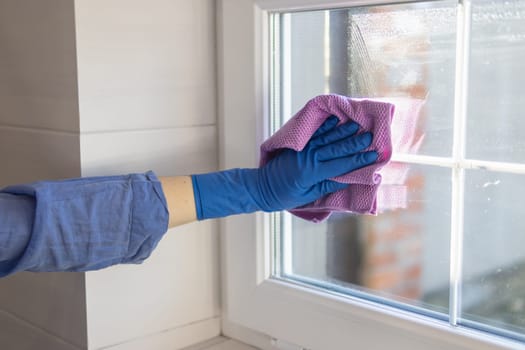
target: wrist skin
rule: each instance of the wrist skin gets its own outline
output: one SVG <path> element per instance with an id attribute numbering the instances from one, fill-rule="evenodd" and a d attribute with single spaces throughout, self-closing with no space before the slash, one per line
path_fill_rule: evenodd
<path id="1" fill-rule="evenodd" d="M 168 206 L 169 216 L 169 228 L 192 222 L 197 220 L 195 201 L 191 176 L 173 176 L 171 177 L 159 177 Z"/>

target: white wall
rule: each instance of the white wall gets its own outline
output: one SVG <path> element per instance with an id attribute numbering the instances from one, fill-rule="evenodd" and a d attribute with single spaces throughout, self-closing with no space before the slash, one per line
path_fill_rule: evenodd
<path id="1" fill-rule="evenodd" d="M 66 0 L 1 0 L 0 5 L 0 159 L 1 165 L 0 186 L 43 179 L 54 179 L 80 176 L 80 147 L 78 131 L 78 112 L 73 3 Z M 45 274 L 22 273 L 0 280 L 0 349 L 46 348 L 53 349 L 76 349 L 86 342 L 84 275 L 80 273 L 53 273 Z"/>
<path id="2" fill-rule="evenodd" d="M 210 0 L 187 1 L 179 0 L 77 0 L 75 4 L 81 141 L 82 175 L 113 174 L 154 170 L 159 175 L 179 175 L 214 170 L 217 166 L 216 148 L 214 3 Z M 214 222 L 202 222 L 170 230 L 150 259 L 141 266 L 118 266 L 103 271 L 86 273 L 86 282 L 88 341 L 90 349 L 106 348 L 113 349 L 154 348 L 159 341 L 172 346 L 184 346 L 218 335 L 220 331 L 219 314 L 218 249 L 217 228 Z M 190 334 L 185 338 L 181 332 Z"/>
<path id="3" fill-rule="evenodd" d="M 10 166 L 0 174 L 0 184 L 17 183 L 36 179 L 115 174 L 153 170 L 159 175 L 189 174 L 217 169 L 216 93 L 215 72 L 215 12 L 213 0 L 78 0 L 74 1 L 2 0 L 0 6 L 0 161 Z M 142 265 L 125 265 L 83 274 L 21 274 L 0 281 L 0 308 L 10 313 L 0 312 L 0 348 L 20 348 L 29 341 L 38 342 L 40 349 L 78 349 L 177 349 L 215 336 L 220 333 L 218 250 L 216 222 L 208 221 L 183 226 L 169 231 L 149 259 Z M 43 342 L 42 330 L 53 335 L 53 342 Z M 18 318 L 27 323 L 27 327 L 17 333 Z"/>

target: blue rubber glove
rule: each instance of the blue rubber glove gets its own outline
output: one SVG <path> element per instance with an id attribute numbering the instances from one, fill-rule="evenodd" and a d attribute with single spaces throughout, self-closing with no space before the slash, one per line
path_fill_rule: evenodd
<path id="1" fill-rule="evenodd" d="M 214 218 L 243 213 L 248 213 L 260 210 L 267 212 L 291 209 L 310 203 L 325 195 L 345 188 L 350 185 L 328 180 L 334 177 L 345 174 L 373 163 L 378 159 L 375 151 L 361 152 L 372 143 L 372 135 L 368 133 L 355 135 L 359 128 L 358 124 L 351 122 L 337 127 L 338 118 L 332 116 L 317 130 L 303 150 L 299 152 L 289 149 L 283 150 L 263 167 L 254 169 L 235 169 L 192 176 L 197 215 L 199 220 Z"/>

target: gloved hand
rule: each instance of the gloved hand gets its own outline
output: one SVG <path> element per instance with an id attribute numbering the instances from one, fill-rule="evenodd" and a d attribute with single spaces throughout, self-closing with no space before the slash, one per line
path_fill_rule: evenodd
<path id="1" fill-rule="evenodd" d="M 283 150 L 263 167 L 254 169 L 234 169 L 218 172 L 192 176 L 197 214 L 199 220 L 262 210 L 268 212 L 295 208 L 309 203 L 325 195 L 345 188 L 350 185 L 333 181 L 329 179 L 374 163 L 378 159 L 375 151 L 363 152 L 372 143 L 372 135 L 368 133 L 355 135 L 359 128 L 358 124 L 351 122 L 337 127 L 338 118 L 333 116 L 325 121 L 312 137 L 303 150 L 299 152 L 289 149 Z"/>

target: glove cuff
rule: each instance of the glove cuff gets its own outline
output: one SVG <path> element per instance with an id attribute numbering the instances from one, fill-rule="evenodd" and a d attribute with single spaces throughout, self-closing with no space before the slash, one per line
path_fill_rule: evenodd
<path id="1" fill-rule="evenodd" d="M 236 214 L 255 212 L 260 209 L 249 190 L 256 182 L 258 169 L 231 169 L 224 171 L 193 175 L 191 176 L 194 193 L 197 217 L 200 220 L 223 217 Z"/>

